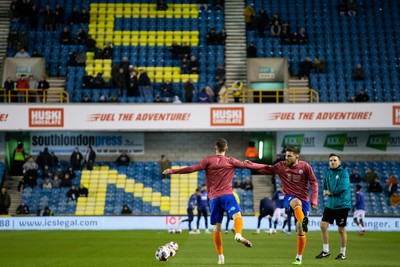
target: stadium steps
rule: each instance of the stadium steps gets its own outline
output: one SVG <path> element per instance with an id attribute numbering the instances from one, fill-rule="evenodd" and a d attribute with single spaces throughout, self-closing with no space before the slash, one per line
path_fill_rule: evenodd
<path id="1" fill-rule="evenodd" d="M 5 58 L 7 49 L 7 40 L 9 32 L 10 27 L 9 8 L 10 8 L 11 0 L 2 0 L 4 1 L 0 1 L 0 73 L 2 73 L 3 63 L 3 58 Z"/>
<path id="2" fill-rule="evenodd" d="M 4 185 L 7 189 L 7 190 L 10 195 L 11 199 L 11 205 L 9 209 L 9 215 L 15 215 L 16 208 L 18 207 L 21 202 L 22 194 L 22 192 L 17 191 L 17 187 L 20 181 L 22 181 L 22 176 L 10 176 L 5 179 L 4 184 Z"/>
<path id="3" fill-rule="evenodd" d="M 295 79 L 291 78 L 288 82 L 288 87 L 289 91 L 288 98 L 287 98 L 289 103 L 306 103 L 310 102 L 308 79 Z"/>
<path id="4" fill-rule="evenodd" d="M 245 89 L 247 82 L 247 74 L 246 43 L 246 34 L 243 11 L 244 9 L 244 0 L 232 0 L 225 2 L 225 27 L 227 32 L 227 36 L 225 53 L 227 86 L 230 86 L 234 81 L 238 80 L 242 81 Z M 229 97 L 229 102 L 233 102 L 233 98 Z"/>
<path id="5" fill-rule="evenodd" d="M 50 77 L 46 80 L 49 82 L 50 86 L 49 90 L 47 92 L 46 99 L 46 103 L 60 103 L 60 89 L 61 89 L 65 88 L 66 80 L 65 78 Z"/>
<path id="6" fill-rule="evenodd" d="M 274 189 L 273 185 L 271 181 L 272 176 L 270 175 L 252 175 L 252 180 L 254 188 L 253 191 L 253 202 L 255 214 L 259 212 L 259 206 L 260 200 L 264 198 L 264 197 L 268 197 L 272 198 L 272 197 L 274 193 Z"/>

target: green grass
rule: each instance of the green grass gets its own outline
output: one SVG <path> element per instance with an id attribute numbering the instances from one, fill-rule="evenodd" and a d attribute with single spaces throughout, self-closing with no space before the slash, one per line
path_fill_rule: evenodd
<path id="1" fill-rule="evenodd" d="M 217 265 L 217 257 L 212 236 L 203 233 L 199 235 L 189 235 L 187 231 L 181 234 L 169 234 L 165 231 L 0 231 L 0 264 L 5 267 L 22 266 L 38 267 L 45 266 L 141 266 L 209 266 Z M 307 245 L 303 259 L 303 266 L 398 266 L 400 261 L 400 233 L 389 233 L 367 232 L 363 238 L 353 232 L 348 233 L 347 260 L 342 261 L 333 260 L 339 252 L 339 236 L 337 232 L 330 232 L 330 246 L 332 255 L 329 259 L 317 260 L 313 258 L 322 250 L 320 232 L 309 232 L 307 236 Z M 249 230 L 243 234 L 253 242 L 253 248 L 247 248 L 240 244 L 234 242 L 232 233 L 223 236 L 225 266 L 290 266 L 296 252 L 296 235 L 286 236 L 280 233 L 273 235 L 262 234 L 254 237 Z M 166 262 L 157 262 L 154 256 L 157 247 L 173 240 L 179 244 L 179 250 L 176 256 Z"/>

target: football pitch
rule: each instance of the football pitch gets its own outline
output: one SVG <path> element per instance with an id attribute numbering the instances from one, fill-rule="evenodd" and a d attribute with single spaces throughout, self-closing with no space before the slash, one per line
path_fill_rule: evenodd
<path id="1" fill-rule="evenodd" d="M 217 257 L 213 242 L 212 234 L 189 235 L 186 230 L 181 234 L 170 234 L 166 231 L 134 231 L 0 231 L 0 258 L 1 266 L 7 267 L 18 266 L 32 266 L 36 267 L 47 266 L 145 266 L 210 266 L 217 265 Z M 322 249 L 321 241 L 319 232 L 309 232 L 307 236 L 307 245 L 303 259 L 303 266 L 399 266 L 400 260 L 400 233 L 372 232 L 367 232 L 365 236 L 360 237 L 354 232 L 348 233 L 347 260 L 339 261 L 334 259 L 339 253 L 339 236 L 337 232 L 330 232 L 330 246 L 332 255 L 329 259 L 318 260 L 314 258 Z M 253 242 L 253 248 L 247 248 L 233 240 L 233 233 L 223 234 L 225 266 L 290 266 L 296 252 L 296 235 L 287 236 L 281 233 L 270 235 L 263 233 L 259 235 L 254 235 L 249 231 L 245 231 L 243 235 Z M 176 241 L 180 247 L 176 255 L 167 262 L 158 262 L 154 257 L 157 247 L 171 241 Z"/>

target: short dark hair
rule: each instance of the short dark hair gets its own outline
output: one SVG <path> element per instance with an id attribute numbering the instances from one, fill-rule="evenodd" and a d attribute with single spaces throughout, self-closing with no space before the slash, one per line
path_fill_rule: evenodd
<path id="1" fill-rule="evenodd" d="M 357 183 L 356 188 L 357 191 L 361 189 L 362 187 L 362 186 L 358 184 Z"/>
<path id="2" fill-rule="evenodd" d="M 339 160 L 341 160 L 340 156 L 338 154 L 332 153 L 329 155 L 329 158 L 334 156 L 339 158 Z"/>
<path id="3" fill-rule="evenodd" d="M 216 145 L 217 148 L 219 152 L 221 152 L 225 151 L 226 148 L 228 144 L 226 139 L 224 138 L 219 138 L 215 145 Z"/>
<path id="4" fill-rule="evenodd" d="M 299 155 L 300 153 L 300 148 L 295 146 L 286 146 L 285 151 L 288 152 L 293 152 L 295 154 Z"/>

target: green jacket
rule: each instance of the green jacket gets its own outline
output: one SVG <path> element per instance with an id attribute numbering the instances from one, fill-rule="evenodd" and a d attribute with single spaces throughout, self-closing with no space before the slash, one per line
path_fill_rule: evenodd
<path id="1" fill-rule="evenodd" d="M 351 192 L 349 175 L 348 171 L 341 166 L 336 169 L 330 169 L 325 173 L 324 178 L 324 182 L 323 186 L 324 190 L 330 190 L 331 195 L 327 196 L 326 207 L 333 209 L 344 209 L 346 208 L 351 209 L 352 205 L 351 204 Z"/>

